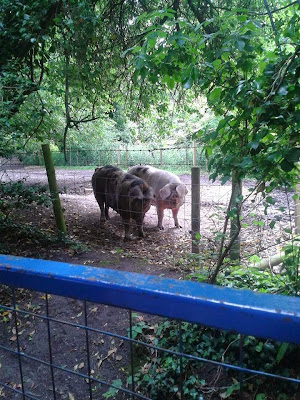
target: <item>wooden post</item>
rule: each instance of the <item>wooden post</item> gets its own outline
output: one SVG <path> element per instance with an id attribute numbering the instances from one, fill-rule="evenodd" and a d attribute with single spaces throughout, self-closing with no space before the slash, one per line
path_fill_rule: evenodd
<path id="1" fill-rule="evenodd" d="M 79 152 L 77 147 L 76 153 L 77 165 L 78 167 L 79 165 Z"/>
<path id="2" fill-rule="evenodd" d="M 125 148 L 125 165 L 127 169 L 128 166 L 128 145 L 126 145 Z"/>
<path id="3" fill-rule="evenodd" d="M 193 144 L 193 167 L 197 166 L 196 165 L 196 143 L 194 139 Z"/>
<path id="4" fill-rule="evenodd" d="M 70 144 L 69 151 L 69 166 L 72 166 L 72 149 Z"/>
<path id="5" fill-rule="evenodd" d="M 58 230 L 61 234 L 66 234 L 66 227 L 64 219 L 63 211 L 62 210 L 59 196 L 54 166 L 51 153 L 49 144 L 42 144 L 42 148 L 48 179 L 49 187 L 51 195 L 53 207 L 56 223 Z"/>
<path id="6" fill-rule="evenodd" d="M 119 167 L 121 162 L 120 161 L 120 147 L 118 144 L 117 151 L 117 164 Z"/>
<path id="7" fill-rule="evenodd" d="M 162 165 L 163 157 L 162 149 L 160 149 L 160 165 Z"/>
<path id="8" fill-rule="evenodd" d="M 197 238 L 200 232 L 200 167 L 191 167 L 191 196 L 192 200 L 191 209 L 191 219 L 192 241 L 192 253 L 199 254 L 199 238 Z"/>

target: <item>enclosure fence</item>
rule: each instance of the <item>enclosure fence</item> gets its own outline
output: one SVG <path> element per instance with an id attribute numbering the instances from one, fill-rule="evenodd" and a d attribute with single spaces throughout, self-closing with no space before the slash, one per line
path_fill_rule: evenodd
<path id="1" fill-rule="evenodd" d="M 244 334 L 300 345 L 300 298 L 256 293 L 243 290 L 236 290 L 192 282 L 168 279 L 155 276 L 41 260 L 0 255 L 0 283 L 6 286 L 1 289 L 0 376 L 1 394 L 8 399 L 54 399 L 63 398 L 84 400 L 105 398 L 124 399 L 151 399 L 136 388 L 135 372 L 142 367 L 135 359 L 142 354 L 140 350 L 167 353 L 177 361 L 180 379 L 178 390 L 182 399 L 186 398 L 183 389 L 185 379 L 184 364 L 191 361 L 236 372 L 241 399 L 243 395 L 243 383 L 248 375 L 260 376 L 266 379 L 280 380 L 293 386 L 295 393 L 300 387 L 300 377 L 278 375 L 245 367 L 243 359 L 243 346 Z M 185 344 L 181 328 L 182 321 L 240 333 L 240 343 L 236 363 L 227 363 L 221 360 L 213 360 L 184 351 Z M 133 334 L 133 311 L 178 320 L 178 351 L 157 346 L 154 341 L 150 344 Z M 100 367 L 108 357 L 98 356 L 98 365 L 94 360 L 95 350 L 103 345 L 105 337 L 126 347 L 123 372 L 128 379 L 105 380 Z M 60 318 L 67 307 L 58 302 L 56 314 L 51 311 L 52 296 L 61 299 L 70 298 L 80 300 L 80 313 L 71 302 L 71 321 Z M 113 320 L 119 318 L 123 325 L 121 331 L 115 332 L 109 330 L 109 324 L 103 326 L 102 321 L 105 310 L 97 310 L 96 305 L 114 306 L 110 314 Z M 39 300 L 43 299 L 44 305 L 34 305 L 18 287 L 40 293 Z M 36 322 L 36 331 L 30 333 L 32 339 L 27 343 L 24 339 L 24 328 L 31 318 Z M 76 332 L 76 348 L 68 348 L 73 336 Z M 76 355 L 80 349 L 84 351 L 84 359 L 79 359 Z M 43 332 L 38 341 L 34 339 L 37 329 Z M 97 315 L 94 325 L 89 321 L 91 313 Z M 15 380 L 12 384 L 9 373 L 13 368 Z M 11 325 L 3 319 L 11 314 Z M 112 372 L 119 377 L 121 371 L 116 368 Z M 44 385 L 46 374 L 49 378 L 50 385 Z M 11 295 L 4 297 L 8 286 Z M 78 332 L 83 333 L 79 343 L 78 336 Z M 63 330 L 64 336 L 59 335 L 59 328 Z M 196 382 L 201 380 L 196 371 Z M 116 309 L 125 312 L 118 315 Z M 82 318 L 82 322 L 78 323 L 78 318 Z M 197 399 L 206 399 L 198 395 Z M 116 356 L 114 363 L 119 362 Z M 22 319 L 26 321 L 23 326 Z"/>
<path id="2" fill-rule="evenodd" d="M 170 170 L 181 177 L 188 190 L 184 204 L 179 211 L 179 222 L 183 229 L 174 233 L 176 240 L 184 244 L 189 241 L 189 250 L 193 244 L 190 233 L 195 231 L 192 225 L 191 209 L 196 203 L 200 210 L 199 215 L 200 224 L 199 228 L 201 248 L 211 253 L 214 259 L 224 225 L 224 219 L 230 198 L 231 188 L 230 180 L 224 184 L 218 180 L 210 181 L 206 160 L 199 144 L 191 143 L 182 146 L 154 147 L 154 143 L 147 145 L 134 145 L 122 146 L 116 142 L 114 147 L 95 149 L 67 148 L 67 162 L 62 152 L 52 150 L 52 155 L 56 171 L 58 186 L 65 211 L 66 224 L 70 225 L 68 218 L 73 224 L 73 216 L 75 212 L 82 221 L 82 227 L 86 219 L 85 210 L 90 210 L 95 214 L 94 221 L 99 221 L 99 210 L 96 204 L 91 185 L 91 180 L 95 166 L 110 164 L 119 166 L 125 171 L 131 166 L 139 164 L 147 164 L 166 170 Z M 271 198 L 267 204 L 266 198 L 255 190 L 256 182 L 250 179 L 243 182 L 243 190 L 244 202 L 241 222 L 243 226 L 241 233 L 241 259 L 243 264 L 253 264 L 253 258 L 267 259 L 272 256 L 280 253 L 283 246 L 293 240 L 293 234 L 295 227 L 294 221 L 297 216 L 292 192 L 285 188 L 272 192 Z M 44 162 L 41 150 L 36 151 L 29 153 L 19 153 L 9 162 L 0 164 L 0 182 L 14 182 L 21 179 L 28 184 L 47 184 Z M 191 168 L 195 164 L 199 169 L 198 198 L 193 203 L 191 195 L 194 185 L 190 178 Z M 153 206 L 145 218 L 145 227 L 152 229 L 157 220 Z M 169 211 L 165 210 L 165 234 L 174 227 L 173 219 Z M 173 264 L 180 264 L 180 255 L 173 251 Z M 121 236 L 120 229 L 115 229 L 116 236 Z M 114 230 L 115 226 L 107 225 L 109 230 Z M 165 241 L 164 233 L 160 232 L 160 237 Z M 85 167 L 85 169 L 76 170 L 77 166 Z M 98 241 L 98 231 L 94 236 Z M 116 219 L 110 220 L 114 224 Z"/>
<path id="3" fill-rule="evenodd" d="M 126 168 L 140 163 L 161 166 L 169 165 L 171 167 L 183 170 L 193 165 L 197 165 L 207 170 L 207 161 L 200 145 L 195 142 L 196 141 L 182 145 L 156 146 L 152 143 L 146 144 L 126 145 L 122 145 L 118 142 L 113 145 L 110 143 L 97 148 L 81 148 L 69 146 L 65 153 L 54 149 L 51 150 L 54 162 L 56 166 L 66 166 L 71 167 L 104 165 L 111 164 Z M 25 166 L 44 166 L 44 161 L 41 148 L 35 151 L 21 152 L 16 153 L 11 159 L 5 160 L 0 158 L 0 170 L 7 168 Z"/>

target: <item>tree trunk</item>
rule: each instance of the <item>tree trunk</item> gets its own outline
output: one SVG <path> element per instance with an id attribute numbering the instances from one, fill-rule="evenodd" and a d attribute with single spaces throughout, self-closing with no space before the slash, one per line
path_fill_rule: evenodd
<path id="1" fill-rule="evenodd" d="M 200 232 L 200 167 L 192 167 L 191 171 L 192 183 L 191 189 L 192 193 L 191 192 L 192 202 L 191 214 L 192 242 L 192 253 L 199 254 L 199 240 L 197 237 Z"/>
<path id="2" fill-rule="evenodd" d="M 233 216 L 231 220 L 230 235 L 230 239 L 236 236 L 236 238 L 232 245 L 229 252 L 229 256 L 231 260 L 240 260 L 240 231 L 239 233 L 240 228 L 241 206 L 241 200 L 240 196 L 242 195 L 242 181 L 238 176 L 237 171 L 233 171 L 232 176 L 232 194 L 231 211 L 235 212 L 234 218 Z"/>
<path id="3" fill-rule="evenodd" d="M 60 234 L 66 234 L 66 227 L 63 213 L 58 192 L 58 190 L 55 172 L 49 144 L 43 144 L 42 149 L 44 157 L 45 165 L 47 173 L 49 186 L 53 207 L 56 223 L 58 230 Z"/>

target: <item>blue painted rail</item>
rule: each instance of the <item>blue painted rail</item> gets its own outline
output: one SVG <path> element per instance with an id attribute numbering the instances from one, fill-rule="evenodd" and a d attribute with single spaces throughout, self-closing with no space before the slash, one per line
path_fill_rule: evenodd
<path id="1" fill-rule="evenodd" d="M 300 298 L 257 293 L 245 290 L 237 290 L 192 282 L 175 280 L 140 274 L 48 261 L 0 255 L 0 282 L 12 286 L 32 289 L 37 291 L 105 304 L 200 324 L 243 334 L 293 343 L 300 344 Z"/>

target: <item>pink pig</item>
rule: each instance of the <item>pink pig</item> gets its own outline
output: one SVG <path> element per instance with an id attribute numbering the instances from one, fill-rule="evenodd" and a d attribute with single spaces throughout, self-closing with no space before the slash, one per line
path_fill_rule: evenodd
<path id="1" fill-rule="evenodd" d="M 146 165 L 138 165 L 129 169 L 128 172 L 133 175 L 137 176 L 144 180 L 147 184 L 153 188 L 155 195 L 155 203 L 157 208 L 158 224 L 159 229 L 164 229 L 162 223 L 163 219 L 164 209 L 171 209 L 176 227 L 180 227 L 177 216 L 179 208 L 184 202 L 185 196 L 188 191 L 185 185 L 181 181 L 179 177 L 172 173 Z"/>

